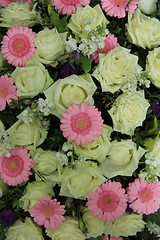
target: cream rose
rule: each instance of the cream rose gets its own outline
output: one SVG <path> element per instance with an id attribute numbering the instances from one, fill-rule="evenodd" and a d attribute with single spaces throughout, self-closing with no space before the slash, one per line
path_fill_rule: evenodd
<path id="1" fill-rule="evenodd" d="M 129 42 L 130 42 L 135 45 L 139 46 L 145 49 L 145 48 L 149 48 L 150 49 L 156 47 L 160 45 L 160 36 L 159 32 L 160 26 L 160 22 L 158 19 L 149 17 L 144 14 L 143 15 L 138 7 L 137 9 L 133 15 L 129 14 L 128 15 L 128 23 L 125 25 L 126 29 L 126 34 Z"/>
<path id="2" fill-rule="evenodd" d="M 113 49 L 106 54 L 101 54 L 99 58 L 99 63 L 92 75 L 100 82 L 102 90 L 102 92 L 111 92 L 113 93 L 120 89 L 127 81 L 130 76 L 134 73 L 140 72 L 141 68 L 138 64 L 138 57 L 130 53 L 130 50 L 120 46 L 118 46 Z"/>
<path id="3" fill-rule="evenodd" d="M 58 157 L 57 159 L 56 153 L 57 153 L 56 151 L 48 150 L 46 151 L 40 148 L 36 148 L 38 149 L 32 150 L 30 152 L 31 156 L 34 161 L 34 168 L 36 175 L 36 179 L 37 181 L 41 181 L 42 180 L 41 178 L 42 176 L 43 180 L 53 187 L 57 184 L 55 183 L 61 182 L 61 176 L 62 166 L 60 165 L 60 161 Z M 41 177 L 39 177 L 39 175 L 40 173 Z"/>
<path id="4" fill-rule="evenodd" d="M 19 120 L 11 126 L 7 131 L 11 138 L 11 143 L 14 145 L 23 146 L 29 149 L 34 149 L 43 143 L 47 136 L 47 131 L 42 128 L 36 123 L 31 123 L 33 124 L 27 123 L 25 123 L 21 120 Z"/>
<path id="5" fill-rule="evenodd" d="M 61 114 L 66 111 L 66 110 L 70 105 L 74 103 L 77 104 L 81 104 L 82 102 L 86 102 L 90 105 L 94 105 L 94 101 L 92 96 L 96 90 L 96 86 L 93 81 L 90 74 L 85 74 L 83 75 L 78 76 L 76 75 L 72 75 L 63 79 L 58 80 L 44 92 L 45 95 L 48 101 L 48 103 L 52 103 L 53 105 L 53 109 L 52 107 L 51 113 L 61 118 Z"/>
<path id="6" fill-rule="evenodd" d="M 6 183 L 5 184 L 1 178 L 0 181 L 0 199 L 2 197 L 4 192 L 8 189 L 8 185 Z"/>
<path id="7" fill-rule="evenodd" d="M 138 7 L 144 14 L 148 14 L 148 15 L 153 13 L 156 9 L 156 6 L 157 0 L 148 0 L 150 1 L 146 0 L 139 0 Z"/>
<path id="8" fill-rule="evenodd" d="M 143 215 L 141 214 L 131 213 L 126 213 L 120 218 L 115 220 L 112 226 L 111 235 L 112 236 L 118 237 L 121 236 L 125 237 L 132 236 L 136 235 L 137 232 L 141 232 L 143 228 L 144 228 L 146 223 L 142 219 Z"/>
<path id="9" fill-rule="evenodd" d="M 28 61 L 28 63 L 26 63 L 26 67 L 17 67 L 11 75 L 15 80 L 15 83 L 17 87 L 17 96 L 20 97 L 32 97 L 36 96 L 40 93 L 41 93 L 45 90 L 53 83 L 53 79 L 49 76 L 48 70 L 41 64 L 33 65 Z"/>
<path id="10" fill-rule="evenodd" d="M 119 142 L 115 139 L 111 144 L 111 146 L 108 153 L 108 156 L 105 160 L 100 166 L 100 168 L 104 176 L 108 178 L 110 178 L 114 177 L 118 175 L 127 176 L 132 176 L 133 172 L 138 168 L 139 161 L 146 151 L 142 148 L 140 146 L 138 150 L 137 151 L 136 145 L 131 139 L 129 140 L 122 140 Z"/>
<path id="11" fill-rule="evenodd" d="M 95 29 L 96 31 L 96 27 L 100 25 L 101 26 L 105 28 L 109 22 L 104 15 L 102 10 L 99 4 L 94 7 L 92 9 L 92 7 L 88 5 L 84 7 L 78 7 L 76 13 L 71 15 L 71 18 L 69 22 L 68 26 L 72 31 L 74 34 L 80 38 L 85 37 L 89 34 L 88 33 L 85 28 L 85 25 L 87 25 L 88 21 L 91 22 L 90 25 L 94 31 Z"/>
<path id="12" fill-rule="evenodd" d="M 80 229 L 78 224 L 78 220 L 75 218 L 71 218 L 73 217 L 66 216 L 65 218 L 66 220 L 59 226 L 53 229 L 47 228 L 46 230 L 46 234 L 53 240 L 64 240 L 64 236 L 65 236 L 65 240 L 84 240 L 85 238 L 85 236 Z"/>
<path id="13" fill-rule="evenodd" d="M 44 240 L 43 236 L 42 235 L 42 229 L 36 224 L 30 219 L 32 218 L 26 217 L 26 218 L 23 223 L 20 219 L 16 220 L 12 226 L 10 226 L 5 234 L 6 238 L 6 240 L 40 240 Z"/>
<path id="14" fill-rule="evenodd" d="M 85 225 L 88 231 L 87 236 L 87 238 L 93 237 L 95 238 L 103 234 L 104 228 L 104 222 L 103 222 L 97 218 L 93 216 L 91 212 L 87 209 L 89 208 L 85 208 L 83 211 L 83 218 L 82 216 Z"/>
<path id="15" fill-rule="evenodd" d="M 108 111 L 112 119 L 113 123 L 113 128 L 114 130 L 131 136 L 134 135 L 134 131 L 136 127 L 141 126 L 146 117 L 147 110 L 150 105 L 144 96 L 144 91 L 138 91 L 135 93 L 131 94 L 127 94 L 125 93 L 119 96 L 115 101 L 111 109 Z"/>
<path id="16" fill-rule="evenodd" d="M 146 149 L 150 150 L 149 151 L 154 153 L 154 155 L 160 158 L 160 138 L 158 134 L 156 137 L 157 138 L 152 139 L 154 138 L 149 138 L 145 140 L 145 143 Z"/>
<path id="17" fill-rule="evenodd" d="M 111 145 L 110 140 L 110 135 L 112 132 L 112 128 L 109 126 L 104 124 L 103 127 L 103 131 L 100 137 L 96 138 L 95 137 L 95 141 L 91 142 L 84 146 L 85 145 L 77 145 L 73 143 L 74 150 L 75 152 L 78 156 L 82 156 L 94 159 L 98 161 L 99 162 L 103 162 L 108 152 Z"/>
<path id="18" fill-rule="evenodd" d="M 85 161 L 87 162 L 79 162 L 75 163 L 75 169 L 69 168 L 67 165 L 64 169 L 64 171 L 62 174 L 62 183 L 60 191 L 60 195 L 62 196 L 66 196 L 78 199 L 85 199 L 90 196 L 89 195 L 90 193 L 95 191 L 99 185 L 106 181 L 106 178 L 102 175 L 101 171 L 96 163 L 89 161 Z"/>
<path id="19" fill-rule="evenodd" d="M 149 51 L 149 52 L 146 59 L 146 70 L 148 73 L 150 79 L 153 84 L 154 85 L 158 88 L 160 88 L 160 70 L 159 72 L 160 66 L 160 47 L 156 48 L 155 48 L 151 51 Z"/>
<path id="20" fill-rule="evenodd" d="M 0 9 L 0 16 L 1 14 L 0 21 L 2 21 L 2 23 L 0 25 L 1 27 L 5 27 L 10 28 L 14 26 L 20 26 L 18 25 L 24 26 L 31 27 L 38 23 L 41 17 L 40 18 L 40 14 L 37 10 L 36 12 L 36 3 L 31 10 L 30 4 L 27 2 L 20 1 L 22 2 L 17 1 L 19 2 L 14 2 L 10 3 L 7 7 L 3 8 Z"/>
<path id="21" fill-rule="evenodd" d="M 32 181 L 34 182 L 29 182 L 23 193 L 23 196 L 19 199 L 19 203 L 20 207 L 24 209 L 25 211 L 29 211 L 34 205 L 35 204 L 42 198 L 44 198 L 50 196 L 50 197 L 54 196 L 53 188 L 46 183 L 42 181 Z"/>
<path id="22" fill-rule="evenodd" d="M 67 35 L 67 33 L 58 33 L 57 29 L 53 28 L 54 29 L 45 29 L 36 34 L 35 43 L 37 48 L 37 52 L 39 56 L 40 61 L 45 64 L 51 64 L 51 65 L 55 63 L 55 59 L 56 61 L 60 56 L 64 54 L 65 50 L 65 43 Z"/>

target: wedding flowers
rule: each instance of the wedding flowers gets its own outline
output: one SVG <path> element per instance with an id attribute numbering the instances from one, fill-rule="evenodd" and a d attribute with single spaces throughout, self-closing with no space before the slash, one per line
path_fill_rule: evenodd
<path id="1" fill-rule="evenodd" d="M 102 221 L 107 221 L 109 222 L 121 217 L 125 212 L 127 205 L 127 195 L 125 194 L 125 190 L 124 190 L 119 182 L 111 182 L 110 180 L 107 182 L 102 184 L 98 187 L 96 191 L 91 193 L 89 198 L 87 204 L 86 204 L 93 215 Z"/>
<path id="2" fill-rule="evenodd" d="M 9 105 L 11 101 L 11 97 L 13 99 L 17 99 L 17 93 L 16 89 L 17 89 L 15 85 L 13 85 L 14 83 L 14 79 L 12 78 L 10 78 L 6 75 L 0 77 L 0 111 L 3 111 L 6 107 L 6 101 Z"/>
<path id="3" fill-rule="evenodd" d="M 30 211 L 31 215 L 34 219 L 34 221 L 40 225 L 44 225 L 45 228 L 50 228 L 52 229 L 57 227 L 62 224 L 62 222 L 66 219 L 61 215 L 64 215 L 65 211 L 64 208 L 66 207 L 62 205 L 61 206 L 57 199 L 50 200 L 52 199 L 49 197 L 41 199 L 40 200 L 40 201 L 36 203 L 32 209 Z"/>
<path id="4" fill-rule="evenodd" d="M 17 27 L 13 27 L 7 31 L 7 35 L 4 36 L 2 42 L 1 51 L 3 55 L 3 56 L 8 62 L 9 63 L 15 66 L 25 66 L 25 62 L 34 56 L 36 49 L 34 39 L 36 35 L 32 30 L 27 27 L 19 26 L 15 26 Z"/>
<path id="5" fill-rule="evenodd" d="M 8 185 L 15 186 L 25 181 L 28 181 L 29 177 L 32 173 L 30 171 L 31 168 L 33 168 L 34 161 L 30 158 L 30 154 L 26 151 L 28 150 L 21 147 L 16 146 L 14 149 L 12 149 L 9 151 L 11 155 L 10 157 L 2 156 L 0 158 L 0 173 L 2 180 L 3 178 L 4 183 L 7 183 Z"/>
<path id="6" fill-rule="evenodd" d="M 148 182 L 138 179 L 134 179 L 136 180 L 132 183 L 129 183 L 128 192 L 127 190 L 130 206 L 133 210 L 135 212 L 140 213 L 138 214 L 143 213 L 147 215 L 155 212 L 158 211 L 160 203 L 160 182 L 146 183 Z"/>
<path id="7" fill-rule="evenodd" d="M 78 145 L 83 144 L 81 145 L 85 145 L 89 142 L 95 141 L 95 137 L 99 137 L 101 134 L 103 130 L 103 121 L 101 117 L 101 113 L 95 107 L 95 106 L 90 105 L 89 107 L 87 103 L 82 103 L 81 106 L 77 105 L 78 104 L 73 104 L 68 107 L 67 111 L 62 114 L 61 123 L 60 129 L 63 131 L 63 135 L 69 140 L 67 141 L 73 141 Z"/>

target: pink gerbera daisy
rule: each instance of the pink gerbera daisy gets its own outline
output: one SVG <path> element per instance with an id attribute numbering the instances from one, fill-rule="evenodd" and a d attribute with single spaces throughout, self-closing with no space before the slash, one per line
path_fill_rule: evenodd
<path id="1" fill-rule="evenodd" d="M 133 210 L 135 212 L 140 213 L 138 214 L 143 213 L 147 215 L 155 212 L 158 211 L 158 210 L 160 206 L 160 182 L 156 182 L 150 183 L 144 181 L 140 179 L 135 179 L 135 181 L 134 182 L 129 184 L 128 191 L 128 200 L 130 204 L 131 202 L 130 206 Z"/>
<path id="2" fill-rule="evenodd" d="M 109 180 L 108 182 L 104 183 L 101 184 L 95 192 L 91 193 L 87 203 L 88 208 L 92 214 L 100 220 L 102 221 L 106 221 L 111 222 L 118 218 L 122 217 L 122 216 L 125 212 L 127 205 L 127 194 L 125 194 L 125 189 L 122 188 L 122 185 L 118 182 L 112 182 Z"/>
<path id="3" fill-rule="evenodd" d="M 138 5 L 139 0 L 133 0 L 129 3 L 129 1 L 130 0 L 101 0 L 102 9 L 106 12 L 106 14 L 112 17 L 112 16 L 116 17 L 121 18 L 125 17 L 126 13 L 126 11 L 127 11 L 132 14 L 133 14 L 136 8 L 137 8 L 137 3 Z M 128 6 L 128 2 L 129 4 Z"/>
<path id="4" fill-rule="evenodd" d="M 29 154 L 27 149 L 24 149 L 21 147 L 16 146 L 15 148 L 10 150 L 9 153 L 11 154 L 10 157 L 2 156 L 0 158 L 0 176 L 4 183 L 7 183 L 8 185 L 15 186 L 25 181 L 28 181 L 29 179 L 29 175 L 31 175 L 30 169 L 33 168 L 34 161 L 30 158 L 30 154 Z"/>
<path id="5" fill-rule="evenodd" d="M 84 6 L 89 5 L 90 1 L 91 0 L 52 0 L 52 5 L 57 9 L 59 13 L 70 15 L 75 13 L 78 6 Z"/>
<path id="6" fill-rule="evenodd" d="M 36 223 L 41 226 L 44 225 L 45 228 L 50 228 L 52 229 L 57 227 L 62 224 L 62 223 L 65 219 L 62 215 L 66 214 L 65 213 L 65 209 L 64 211 L 65 206 L 60 204 L 56 199 L 51 200 L 50 196 L 39 200 L 30 211 L 30 213 Z"/>
<path id="7" fill-rule="evenodd" d="M 36 33 L 33 32 L 32 29 L 29 28 L 24 26 L 15 26 L 13 27 L 7 31 L 7 35 L 4 36 L 2 42 L 1 51 L 3 55 L 3 56 L 8 62 L 14 66 L 25 66 L 25 61 L 29 60 L 30 59 L 35 55 L 36 47 L 34 40 L 35 36 L 36 38 Z"/>
<path id="8" fill-rule="evenodd" d="M 103 119 L 101 118 L 101 114 L 96 107 L 92 105 L 88 106 L 88 103 L 82 103 L 81 106 L 77 104 L 73 104 L 68 107 L 67 111 L 62 114 L 60 129 L 63 131 L 63 136 L 67 138 L 69 142 L 70 141 L 74 141 L 77 145 L 83 144 L 81 145 L 87 145 L 89 141 L 90 142 L 94 141 L 95 137 L 99 137 L 101 134 L 103 130 Z"/>
<path id="9" fill-rule="evenodd" d="M 102 236 L 102 239 L 104 240 L 124 240 L 120 237 L 110 237 L 110 239 L 107 237 L 109 236 L 104 236 L 106 235 Z"/>
<path id="10" fill-rule="evenodd" d="M 21 2 L 21 1 L 30 3 L 31 5 L 31 0 L 0 0 L 0 5 L 4 7 L 9 6 L 7 5 L 13 2 Z"/>
<path id="11" fill-rule="evenodd" d="M 17 93 L 16 89 L 18 88 L 14 85 L 13 86 L 14 82 L 14 79 L 10 77 L 9 77 L 6 75 L 0 77 L 0 111 L 3 111 L 6 107 L 6 101 L 9 104 L 11 102 L 11 98 L 13 99 L 17 99 Z"/>
<path id="12" fill-rule="evenodd" d="M 117 41 L 117 39 L 113 34 L 109 33 L 107 37 L 106 37 L 104 41 L 105 47 L 100 49 L 98 47 L 96 51 L 96 52 L 93 53 L 92 58 L 92 62 L 94 59 L 95 63 L 97 63 L 99 62 L 99 54 L 103 54 L 107 53 L 111 50 L 120 45 L 119 44 Z"/>

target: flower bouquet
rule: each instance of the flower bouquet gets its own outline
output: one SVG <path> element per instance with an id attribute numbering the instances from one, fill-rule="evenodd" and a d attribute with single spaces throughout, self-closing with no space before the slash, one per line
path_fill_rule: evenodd
<path id="1" fill-rule="evenodd" d="M 0 0 L 0 40 L 1 44 L 0 61 L 0 240 L 60 240 L 64 239 L 75 240 L 143 240 L 160 239 L 160 236 L 160 122 L 160 2 L 155 0 Z"/>

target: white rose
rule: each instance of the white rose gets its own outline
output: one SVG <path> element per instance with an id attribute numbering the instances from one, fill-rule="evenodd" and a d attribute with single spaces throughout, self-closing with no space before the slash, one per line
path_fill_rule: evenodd
<path id="1" fill-rule="evenodd" d="M 127 81 L 130 76 L 134 73 L 140 72 L 141 68 L 138 64 L 138 57 L 130 53 L 130 50 L 120 46 L 118 46 L 113 49 L 106 54 L 101 54 L 99 58 L 99 63 L 92 75 L 100 82 L 101 86 L 103 92 L 111 92 L 113 93 L 120 89 Z"/>
<path id="2" fill-rule="evenodd" d="M 96 86 L 93 81 L 90 74 L 85 74 L 80 76 L 74 75 L 61 79 L 58 80 L 44 92 L 45 95 L 48 101 L 48 103 L 52 103 L 53 104 L 53 108 L 51 109 L 51 113 L 61 118 L 61 114 L 66 111 L 67 108 L 72 104 L 81 104 L 82 102 L 86 102 L 90 105 L 94 105 L 94 101 L 92 96 L 96 90 Z"/>
<path id="3" fill-rule="evenodd" d="M 87 161 L 83 163 L 76 162 L 74 166 L 74 169 L 70 168 L 67 165 L 64 169 L 64 171 L 62 174 L 62 183 L 60 191 L 60 195 L 62 196 L 66 196 L 78 199 L 85 199 L 90 196 L 89 195 L 90 193 L 95 191 L 98 187 L 101 184 L 106 181 L 106 180 L 105 176 L 104 178 L 100 169 L 96 163 L 89 161 Z"/>
<path id="4" fill-rule="evenodd" d="M 50 196 L 50 197 L 54 196 L 53 188 L 46 183 L 42 181 L 32 181 L 34 182 L 29 182 L 23 193 L 23 196 L 19 199 L 19 203 L 20 207 L 24 209 L 25 211 L 29 211 L 41 198 L 44 198 Z"/>
<path id="5" fill-rule="evenodd" d="M 108 111 L 112 119 L 113 123 L 113 128 L 114 130 L 131 136 L 134 135 L 134 131 L 136 127 L 141 126 L 146 117 L 147 110 L 150 105 L 144 96 L 144 91 L 138 91 L 135 93 L 131 94 L 127 94 L 125 93 L 119 96 L 115 101 L 111 109 Z"/>
<path id="6" fill-rule="evenodd" d="M 153 13 L 156 9 L 156 6 L 157 0 L 139 0 L 138 7 L 144 14 L 148 14 L 148 15 Z"/>
<path id="7" fill-rule="evenodd" d="M 31 10 L 30 4 L 27 2 L 20 1 L 22 2 L 17 1 L 19 2 L 13 2 L 9 4 L 8 5 L 7 7 L 3 8 L 0 9 L 0 15 L 1 15 L 0 19 L 2 22 L 0 25 L 0 26 L 10 28 L 14 26 L 20 26 L 18 25 L 24 26 L 31 27 L 35 25 L 37 23 L 39 23 L 40 15 L 41 14 L 37 11 L 36 10 L 36 3 Z"/>
<path id="8" fill-rule="evenodd" d="M 156 18 L 152 18 L 141 13 L 140 9 L 138 7 L 137 9 L 133 15 L 129 14 L 128 15 L 128 23 L 124 26 L 126 26 L 126 34 L 129 42 L 130 42 L 145 49 L 145 48 L 149 48 L 150 49 L 156 47 L 160 45 L 160 35 L 159 37 L 160 21 Z"/>
<path id="9" fill-rule="evenodd" d="M 48 70 L 41 64 L 40 63 L 36 65 L 31 65 L 29 61 L 26 63 L 26 67 L 17 67 L 11 75 L 15 80 L 15 83 L 17 87 L 17 96 L 20 97 L 32 97 L 36 96 L 40 93 L 41 93 L 45 90 L 53 83 L 53 79 L 49 76 Z"/>
<path id="10" fill-rule="evenodd" d="M 78 224 L 78 220 L 77 219 L 72 217 L 66 216 L 65 218 L 66 220 L 59 226 L 53 229 L 47 228 L 46 230 L 46 234 L 53 240 L 64 240 L 65 237 L 65 240 L 84 240 L 85 238 L 85 236 L 80 229 Z"/>
<path id="11" fill-rule="evenodd" d="M 160 88 L 160 70 L 159 72 L 160 66 L 160 47 L 156 48 L 155 48 L 151 51 L 149 51 L 149 52 L 146 59 L 146 70 L 148 73 L 150 79 L 153 84 L 154 85 L 158 88 Z"/>
<path id="12" fill-rule="evenodd" d="M 117 175 L 128 176 L 132 176 L 133 172 L 138 168 L 139 161 L 143 155 L 144 155 L 145 151 L 143 148 L 139 147 L 139 148 L 137 151 L 136 144 L 131 140 L 122 140 L 119 142 L 115 140 L 113 141 L 108 153 L 108 157 L 105 160 L 100 166 L 100 168 L 104 176 L 108 177 L 106 178 L 111 178 L 117 176 Z"/>
<path id="13" fill-rule="evenodd" d="M 92 7 L 88 5 L 84 7 L 78 7 L 75 14 L 72 14 L 69 22 L 68 26 L 72 31 L 74 34 L 80 38 L 85 37 L 88 35 L 88 30 L 87 32 L 85 26 L 86 20 L 87 18 L 92 19 L 89 21 L 91 21 L 90 25 L 93 30 L 96 30 L 96 27 L 100 25 L 101 26 L 105 28 L 109 22 L 104 15 L 102 10 L 99 4 L 94 7 L 92 9 Z"/>
<path id="14" fill-rule="evenodd" d="M 91 142 L 86 145 L 76 145 L 74 142 L 73 145 L 75 153 L 79 156 L 83 156 L 85 157 L 94 159 L 98 161 L 99 162 L 103 162 L 108 152 L 111 145 L 110 140 L 110 135 L 112 131 L 112 128 L 109 126 L 104 124 L 103 127 L 103 131 L 100 137 L 96 138 L 95 137 L 95 141 Z"/>
<path id="15" fill-rule="evenodd" d="M 20 219 L 19 219 L 15 221 L 13 225 L 8 228 L 6 234 L 5 232 L 6 240 L 44 240 L 43 236 L 42 235 L 42 229 L 36 224 L 30 219 L 32 218 L 27 217 L 26 218 L 23 223 Z"/>
<path id="16" fill-rule="evenodd" d="M 67 33 L 58 33 L 58 31 L 54 28 L 52 29 L 45 29 L 37 33 L 35 40 L 35 43 L 37 48 L 37 52 L 39 56 L 40 61 L 45 64 L 53 64 L 60 56 L 64 54 L 65 50 L 65 43 L 67 35 Z"/>

